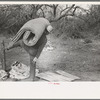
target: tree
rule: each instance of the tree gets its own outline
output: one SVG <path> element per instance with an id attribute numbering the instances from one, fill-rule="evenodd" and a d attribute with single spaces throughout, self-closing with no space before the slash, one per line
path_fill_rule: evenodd
<path id="1" fill-rule="evenodd" d="M 65 4 L 67 5 L 62 5 L 66 7 L 61 7 L 61 5 L 59 4 L 53 4 L 49 5 L 47 4 L 44 6 L 51 8 L 52 9 L 50 13 L 51 13 L 51 19 L 49 19 L 51 23 L 52 22 L 57 21 L 65 17 L 70 16 L 76 17 L 81 19 L 85 21 L 85 20 L 78 16 L 76 16 L 78 15 L 74 13 L 78 10 L 76 9 L 79 9 L 87 13 L 90 13 L 90 11 L 82 8 L 78 6 L 74 5 L 76 4 L 69 5 Z"/>
<path id="2" fill-rule="evenodd" d="M 22 4 L 20 5 L 0 5 L 0 30 L 8 30 L 12 33 L 16 33 L 23 24 L 29 20 L 32 19 L 39 17 L 43 17 L 47 18 L 50 22 L 56 22 L 61 20 L 65 23 L 61 23 L 65 25 L 66 25 L 67 18 L 69 18 L 69 16 L 73 16 L 71 17 L 74 18 L 76 17 L 80 19 L 85 21 L 87 19 L 84 19 L 83 15 L 81 16 L 76 13 L 78 9 L 80 9 L 85 12 L 88 13 L 90 12 L 80 7 L 75 5 L 75 4 L 70 5 L 64 4 L 65 5 L 57 4 L 31 4 L 25 5 L 27 4 Z"/>

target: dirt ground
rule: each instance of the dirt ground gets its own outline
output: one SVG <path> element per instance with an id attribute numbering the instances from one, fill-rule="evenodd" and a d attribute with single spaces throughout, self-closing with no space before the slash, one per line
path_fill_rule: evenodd
<path id="1" fill-rule="evenodd" d="M 100 81 L 100 41 L 94 40 L 93 39 L 92 43 L 84 43 L 82 39 L 70 39 L 62 40 L 62 38 L 56 38 L 51 35 L 48 36 L 48 42 L 49 40 L 50 44 L 53 48 L 52 50 L 46 49 L 50 45 L 46 45 L 46 47 L 43 51 L 37 63 L 37 67 L 41 72 L 49 70 L 56 71 L 54 70 L 60 69 L 65 71 L 73 75 L 80 77 L 80 80 L 78 81 Z M 29 57 L 27 53 L 23 49 L 18 47 L 8 51 L 7 52 L 6 54 L 7 62 L 8 69 L 12 62 L 13 62 L 17 60 L 22 62 L 23 63 L 27 65 L 29 65 Z M 0 41 L 5 38 L 6 44 L 9 39 L 8 37 L 0 36 Z"/>

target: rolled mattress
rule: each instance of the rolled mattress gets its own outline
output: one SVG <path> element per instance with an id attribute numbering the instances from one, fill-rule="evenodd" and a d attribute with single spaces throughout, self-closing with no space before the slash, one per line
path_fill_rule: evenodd
<path id="1" fill-rule="evenodd" d="M 28 46 L 32 46 L 35 45 L 42 35 L 47 27 L 48 26 L 50 25 L 49 21 L 47 19 L 43 18 L 35 18 L 37 19 L 33 19 L 24 24 L 14 37 L 12 40 L 13 45 L 15 43 L 22 38 L 24 43 Z"/>

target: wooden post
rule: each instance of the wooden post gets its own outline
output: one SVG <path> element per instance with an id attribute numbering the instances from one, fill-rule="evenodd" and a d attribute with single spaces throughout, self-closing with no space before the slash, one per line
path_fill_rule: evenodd
<path id="1" fill-rule="evenodd" d="M 2 69 L 5 70 L 6 70 L 6 59 L 5 50 L 5 46 L 4 39 L 1 44 L 1 48 L 2 58 Z"/>

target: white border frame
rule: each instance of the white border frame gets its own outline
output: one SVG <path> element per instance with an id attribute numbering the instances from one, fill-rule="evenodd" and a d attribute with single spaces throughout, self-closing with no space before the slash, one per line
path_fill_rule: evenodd
<path id="1" fill-rule="evenodd" d="M 58 84 L 59 85 L 52 83 L 54 82 L 0 82 L 0 99 L 100 99 L 100 82 L 62 82 Z M 26 1 L 28 2 L 20 1 L 12 1 L 14 2 L 10 1 L 0 1 L 0 4 L 33 4 L 31 3 L 36 4 L 48 4 L 46 3 L 52 4 L 56 4 L 58 3 L 63 4 L 67 3 L 68 4 L 75 4 L 73 3 L 82 4 L 88 4 L 86 3 L 93 4 L 100 4 L 100 2 L 71 2 L 67 1 L 69 2 L 32 2 Z"/>

